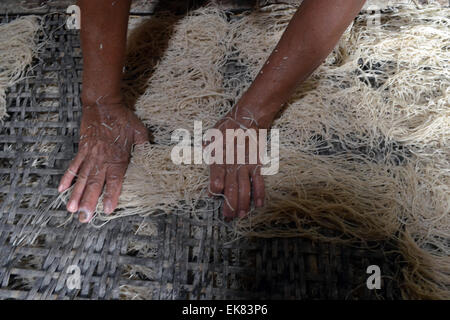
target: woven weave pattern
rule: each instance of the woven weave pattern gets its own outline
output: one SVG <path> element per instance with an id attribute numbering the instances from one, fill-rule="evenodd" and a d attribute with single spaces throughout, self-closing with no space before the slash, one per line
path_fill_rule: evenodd
<path id="1" fill-rule="evenodd" d="M 46 207 L 57 195 L 56 187 L 62 174 L 77 150 L 78 130 L 81 108 L 80 99 L 82 62 L 78 32 L 64 29 L 65 15 L 54 14 L 45 17 L 44 33 L 52 39 L 32 66 L 31 77 L 11 88 L 7 94 L 7 108 L 9 116 L 2 126 L 0 136 L 0 299 L 129 299 L 138 298 L 161 299 L 270 299 L 347 299 L 397 298 L 398 294 L 396 279 L 400 272 L 393 256 L 386 254 L 385 244 L 378 244 L 370 250 L 364 244 L 349 246 L 315 242 L 305 239 L 246 239 L 234 240 L 229 228 L 220 218 L 219 201 L 210 201 L 200 204 L 195 213 L 171 213 L 152 218 L 131 217 L 113 220 L 100 228 L 82 224 L 63 209 L 46 211 L 38 220 L 39 208 Z M 381 290 L 368 290 L 366 286 L 366 268 L 373 263 L 381 267 L 383 277 Z M 81 288 L 70 290 L 66 283 L 70 275 L 67 271 L 73 264 L 81 270 Z M 136 234 L 137 227 L 150 221 L 156 228 L 150 235 Z M 152 247 L 152 255 L 143 255 L 135 248 Z M 32 245 L 23 240 L 38 234 Z M 1 23 L 9 21 L 15 17 L 0 16 Z M 144 273 L 138 270 L 152 270 Z"/>

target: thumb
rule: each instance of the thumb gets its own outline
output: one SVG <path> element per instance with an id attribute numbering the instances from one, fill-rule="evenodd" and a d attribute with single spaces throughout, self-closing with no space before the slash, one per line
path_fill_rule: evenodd
<path id="1" fill-rule="evenodd" d="M 133 132 L 134 138 L 134 143 L 137 144 L 142 144 L 148 141 L 149 139 L 149 133 L 147 127 L 144 125 L 139 121 L 136 122 L 138 122 L 137 125 L 134 126 L 134 134 Z"/>

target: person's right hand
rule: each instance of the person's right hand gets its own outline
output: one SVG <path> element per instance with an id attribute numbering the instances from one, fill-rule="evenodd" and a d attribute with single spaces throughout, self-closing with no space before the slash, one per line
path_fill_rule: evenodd
<path id="1" fill-rule="evenodd" d="M 83 106 L 83 111 L 80 130 L 80 139 L 78 152 L 61 180 L 58 191 L 62 192 L 69 188 L 74 178 L 77 177 L 74 188 L 67 206 L 67 210 L 73 213 L 78 212 L 80 222 L 89 222 L 92 218 L 104 186 L 105 192 L 103 201 L 105 214 L 111 214 L 117 206 L 125 173 L 129 162 L 132 144 L 140 144 L 148 141 L 148 133 L 147 129 L 131 110 L 121 104 L 93 104 L 88 106 Z"/>

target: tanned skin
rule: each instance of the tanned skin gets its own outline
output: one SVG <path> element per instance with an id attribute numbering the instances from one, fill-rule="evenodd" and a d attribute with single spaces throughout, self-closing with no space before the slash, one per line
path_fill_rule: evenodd
<path id="1" fill-rule="evenodd" d="M 82 100 L 83 106 L 80 133 L 80 148 L 61 181 L 58 189 L 60 193 L 68 188 L 77 176 L 73 193 L 67 205 L 69 212 L 79 212 L 79 221 L 90 222 L 99 197 L 105 186 L 104 211 L 110 215 L 117 206 L 123 180 L 129 161 L 132 144 L 142 144 L 149 139 L 147 130 L 140 120 L 122 103 L 121 82 L 125 54 L 127 25 L 130 0 L 79 0 L 81 11 L 81 38 L 84 64 Z M 333 49 L 345 30 L 361 9 L 366 0 L 304 0 L 293 17 L 278 44 L 247 91 L 225 117 L 214 126 L 225 134 L 225 129 L 237 129 L 243 126 L 254 129 L 269 128 L 275 117 L 298 85 L 302 82 L 320 65 Z M 264 180 L 257 165 L 210 165 L 210 194 L 223 194 L 227 199 L 224 204 L 223 214 L 226 219 L 245 216 L 250 209 L 252 197 L 256 207 L 264 206 Z"/>
<path id="2" fill-rule="evenodd" d="M 83 61 L 82 116 L 80 130 L 80 140 L 78 152 L 61 180 L 58 191 L 61 192 L 69 188 L 73 180 L 77 177 L 74 189 L 67 205 L 68 212 L 79 212 L 79 221 L 90 222 L 103 189 L 105 186 L 104 209 L 105 213 L 109 214 L 113 212 L 117 205 L 125 173 L 129 162 L 132 144 L 141 144 L 148 140 L 148 132 L 146 128 L 130 109 L 124 106 L 121 91 L 121 82 L 125 56 L 128 16 L 131 0 L 82 0 L 78 2 L 81 10 L 81 43 L 83 51 Z"/>

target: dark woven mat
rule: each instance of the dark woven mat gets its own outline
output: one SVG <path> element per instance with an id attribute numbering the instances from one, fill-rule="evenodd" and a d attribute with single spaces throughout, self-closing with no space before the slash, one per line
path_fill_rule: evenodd
<path id="1" fill-rule="evenodd" d="M 45 31 L 54 41 L 46 46 L 39 58 L 34 61 L 30 77 L 9 89 L 7 96 L 8 119 L 3 123 L 0 132 L 0 299 L 113 299 L 124 298 L 125 287 L 145 292 L 145 297 L 156 299 L 391 299 L 400 297 L 397 282 L 400 271 L 395 256 L 386 254 L 389 247 L 384 243 L 346 246 L 315 242 L 305 239 L 243 239 L 232 242 L 226 225 L 220 222 L 220 212 L 216 210 L 198 210 L 195 215 L 171 213 L 148 219 L 157 224 L 157 234 L 150 236 L 137 236 L 135 230 L 144 218 L 132 217 L 114 220 L 99 229 L 79 223 L 75 218 L 60 227 L 70 216 L 63 208 L 45 212 L 46 226 L 29 225 L 38 212 L 58 195 L 56 187 L 62 174 L 77 150 L 82 63 L 78 31 L 66 31 L 63 25 L 66 19 L 62 13 L 45 17 L 46 25 Z M 382 286 L 380 290 L 369 290 L 366 285 L 368 265 L 378 265 L 382 273 Z M 81 288 L 69 290 L 67 269 L 73 265 L 78 266 L 81 272 Z M 155 254 L 151 257 L 144 257 L 131 248 L 131 244 L 153 245 Z M 130 266 L 151 268 L 155 272 L 150 276 L 137 272 L 130 276 L 127 272 Z M 24 235 L 31 235 L 38 230 L 40 234 L 32 245 L 20 241 Z M 6 22 L 16 17 L 1 15 L 0 22 Z M 210 209 L 219 203 L 207 203 Z"/>

